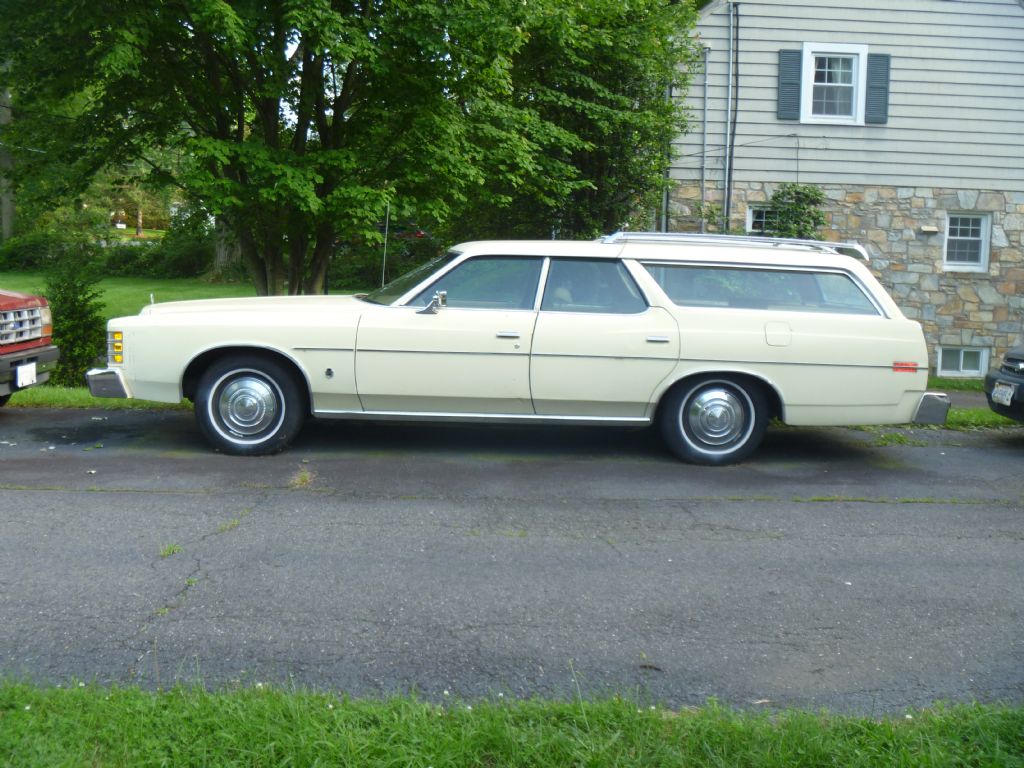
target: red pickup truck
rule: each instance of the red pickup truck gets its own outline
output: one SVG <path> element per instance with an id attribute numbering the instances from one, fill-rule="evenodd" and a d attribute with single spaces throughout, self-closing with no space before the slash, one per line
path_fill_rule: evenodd
<path id="1" fill-rule="evenodd" d="M 0 406 L 5 405 L 13 392 L 48 380 L 59 359 L 59 350 L 52 342 L 52 314 L 46 298 L 0 290 Z"/>

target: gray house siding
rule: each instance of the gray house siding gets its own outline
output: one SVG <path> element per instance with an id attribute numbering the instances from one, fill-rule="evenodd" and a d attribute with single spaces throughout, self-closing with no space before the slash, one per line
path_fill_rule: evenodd
<path id="1" fill-rule="evenodd" d="M 1016 0 L 998 3 L 949 0 L 905 3 L 896 11 L 883 2 L 799 4 L 761 1 L 736 3 L 739 20 L 739 105 L 734 160 L 736 181 L 765 180 L 765 172 L 807 183 L 877 183 L 882 176 L 902 185 L 931 184 L 1024 190 L 1024 154 L 1021 149 L 1024 120 L 1024 10 Z M 888 124 L 860 126 L 810 125 L 777 119 L 778 50 L 798 48 L 805 42 L 867 44 L 871 53 L 889 53 L 892 64 Z M 718 2 L 707 8 L 697 31 L 709 46 L 707 124 L 710 147 L 708 172 L 722 176 L 728 82 L 728 3 Z M 694 131 L 677 143 L 677 177 L 700 168 L 700 132 Z M 705 115 L 700 78 L 696 80 L 687 99 L 696 123 Z"/>
<path id="2" fill-rule="evenodd" d="M 883 0 L 845 0 L 841 3 L 754 0 L 732 4 L 735 42 L 730 52 L 730 3 L 718 0 L 703 10 L 696 32 L 708 48 L 706 73 L 694 78 L 687 96 L 691 131 L 676 142 L 672 177 L 677 185 L 666 219 L 669 230 L 702 227 L 698 204 L 703 200 L 728 211 L 730 228 L 743 228 L 749 205 L 765 202 L 780 182 L 815 184 L 825 189 L 830 201 L 828 238 L 863 241 L 874 254 L 873 264 L 910 316 L 920 318 L 934 349 L 933 364 L 944 347 L 984 348 L 993 359 L 1018 340 L 1024 327 L 1024 27 L 1024 4 L 1019 0 L 912 0 L 895 6 Z M 780 56 L 780 51 L 802 52 L 805 43 L 858 47 L 857 52 L 889 64 L 888 94 L 881 79 L 868 84 L 869 113 L 863 123 L 800 122 L 799 104 L 793 106 L 793 54 Z M 984 215 L 990 227 L 987 270 L 971 272 L 950 271 L 944 261 L 948 216 L 966 213 Z M 731 195 L 724 194 L 728 172 Z"/>

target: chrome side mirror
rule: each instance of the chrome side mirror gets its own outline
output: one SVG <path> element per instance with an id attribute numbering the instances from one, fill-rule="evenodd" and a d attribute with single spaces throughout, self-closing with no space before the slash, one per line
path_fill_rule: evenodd
<path id="1" fill-rule="evenodd" d="M 417 312 L 417 314 L 428 314 L 432 315 L 437 313 L 439 309 L 447 307 L 447 291 L 437 291 L 432 298 L 431 302 L 422 309 Z"/>

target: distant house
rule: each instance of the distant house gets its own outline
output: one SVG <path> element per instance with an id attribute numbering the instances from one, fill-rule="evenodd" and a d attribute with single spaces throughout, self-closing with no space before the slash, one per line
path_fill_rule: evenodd
<path id="1" fill-rule="evenodd" d="M 829 198 L 827 239 L 861 241 L 872 254 L 872 266 L 908 315 L 922 322 L 932 350 L 932 369 L 943 375 L 978 376 L 1023 334 L 1024 317 L 1024 0 L 807 0 L 755 0 L 740 2 L 716 0 L 702 10 L 696 30 L 705 46 L 705 71 L 693 79 L 686 102 L 691 111 L 691 131 L 677 142 L 673 177 L 677 185 L 667 205 L 668 230 L 693 230 L 702 227 L 700 202 L 713 204 L 736 230 L 758 231 L 771 226 L 767 200 L 780 182 L 818 185 Z"/>

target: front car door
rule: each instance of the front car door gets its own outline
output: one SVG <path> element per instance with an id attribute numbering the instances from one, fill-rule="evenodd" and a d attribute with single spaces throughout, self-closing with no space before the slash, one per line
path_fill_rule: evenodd
<path id="1" fill-rule="evenodd" d="M 357 334 L 355 368 L 357 389 L 363 410 L 382 413 L 481 414 L 532 415 L 529 375 L 529 352 L 536 319 L 535 302 L 544 259 L 535 257 L 478 256 L 457 263 L 402 306 L 379 306 L 363 313 Z M 431 313 L 428 309 L 435 294 L 445 293 L 448 304 Z"/>

